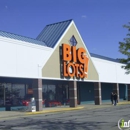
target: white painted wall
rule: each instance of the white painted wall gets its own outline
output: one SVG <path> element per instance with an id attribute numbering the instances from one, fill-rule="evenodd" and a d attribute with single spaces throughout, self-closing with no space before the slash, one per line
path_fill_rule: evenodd
<path id="1" fill-rule="evenodd" d="M 130 83 L 130 73 L 129 75 L 125 74 L 126 71 L 122 68 L 121 67 L 123 64 L 115 62 L 109 61 L 106 60 L 93 57 L 92 58 L 92 59 L 99 74 L 99 81 L 102 82 L 106 82 L 121 83 Z"/>
<path id="2" fill-rule="evenodd" d="M 21 41 L 0 36 L 0 76 L 11 77 L 16 77 L 35 78 L 42 78 L 41 71 L 42 68 L 52 53 L 54 49 L 46 47 L 43 46 L 30 43 Z M 93 57 L 92 58 L 93 62 L 99 74 L 99 81 L 102 82 L 124 83 L 130 83 L 130 75 L 125 74 L 125 70 L 120 67 L 124 64 L 122 64 Z M 48 77 L 43 77 L 46 78 Z"/>
<path id="3" fill-rule="evenodd" d="M 39 45 L 34 44 L 22 41 L 17 40 L 4 37 L 0 37 L 0 76 L 18 77 L 23 77 L 32 78 L 41 77 L 41 70 L 43 66 L 47 60 L 50 55 L 53 49 Z"/>

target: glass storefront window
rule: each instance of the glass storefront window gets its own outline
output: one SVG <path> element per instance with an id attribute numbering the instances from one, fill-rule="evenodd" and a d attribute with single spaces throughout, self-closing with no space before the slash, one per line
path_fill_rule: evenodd
<path id="1" fill-rule="evenodd" d="M 4 83 L 0 83 L 0 106 L 8 106 L 6 105 L 15 106 L 21 106 L 23 105 L 23 101 L 25 97 L 26 93 L 26 89 L 25 84 L 18 84 Z"/>
<path id="2" fill-rule="evenodd" d="M 25 85 L 23 84 L 13 84 L 12 87 L 12 92 L 14 92 L 15 96 L 19 98 L 22 98 L 22 100 L 25 96 Z"/>
<path id="3" fill-rule="evenodd" d="M 29 103 L 31 98 L 33 97 L 33 90 L 31 85 L 29 84 L 20 84 L 4 83 L 0 83 L 0 107 L 10 105 L 11 107 L 16 106 L 28 106 Z M 43 98 L 43 105 L 47 106 L 45 107 L 50 107 L 60 105 L 64 105 L 68 103 L 69 99 L 69 92 L 68 85 L 64 84 L 60 83 L 62 84 L 45 84 L 42 86 Z"/>
<path id="4" fill-rule="evenodd" d="M 56 95 L 55 96 L 56 92 L 56 86 L 54 85 L 43 85 L 42 90 L 43 92 L 43 96 L 44 104 L 47 108 L 48 107 L 50 102 L 57 100 L 55 99 Z"/>
<path id="5" fill-rule="evenodd" d="M 48 107 L 49 107 L 49 103 L 50 104 L 53 104 L 53 106 L 58 105 L 56 104 L 60 105 L 63 105 L 67 103 L 65 102 L 67 102 L 69 98 L 68 91 L 68 85 L 61 85 L 63 84 L 56 85 L 52 84 L 54 85 L 48 84 L 44 85 L 43 86 L 43 90 L 42 88 L 43 92 L 43 100 L 45 100 L 45 106 Z M 51 107 L 52 105 L 50 105 Z"/>
<path id="6" fill-rule="evenodd" d="M 55 91 L 56 87 L 55 85 L 48 85 L 48 92 L 49 100 L 51 101 L 55 100 L 55 93 L 56 95 Z"/>

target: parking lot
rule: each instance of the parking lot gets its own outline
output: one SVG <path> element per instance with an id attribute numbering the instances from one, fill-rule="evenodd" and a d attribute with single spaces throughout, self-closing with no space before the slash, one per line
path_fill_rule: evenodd
<path id="1" fill-rule="evenodd" d="M 71 129 L 76 130 L 119 130 L 118 127 L 118 120 L 122 118 L 126 119 L 124 120 L 126 121 L 130 119 L 130 114 L 129 116 L 130 110 L 130 105 L 120 105 L 118 106 L 113 106 L 102 108 L 89 109 L 85 108 L 80 110 L 70 111 L 64 111 L 56 113 L 52 113 L 40 114 L 22 117 L 13 118 L 9 117 L 8 120 L 0 120 L 0 130 L 37 130 L 35 129 L 42 130 L 73 130 Z"/>

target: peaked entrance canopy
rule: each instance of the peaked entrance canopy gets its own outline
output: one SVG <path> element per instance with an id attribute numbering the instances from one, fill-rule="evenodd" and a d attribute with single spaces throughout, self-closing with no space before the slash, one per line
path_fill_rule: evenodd
<path id="1" fill-rule="evenodd" d="M 68 20 L 66 21 L 65 21 L 53 24 L 47 25 L 39 35 L 37 38 L 39 40 L 46 43 L 47 46 L 53 48 L 53 50 L 50 56 L 45 64 L 43 65 L 42 70 L 42 77 L 50 79 L 51 78 L 55 79 L 70 80 L 68 79 L 75 80 L 87 80 L 93 81 L 91 80 L 98 81 L 99 78 L 98 73 L 91 59 L 91 57 L 81 36 L 73 20 Z M 63 46 L 61 45 L 66 45 L 68 48 L 64 49 L 67 51 L 65 51 L 67 56 L 72 57 L 70 58 L 72 59 L 66 61 L 63 57 Z M 80 59 L 84 59 L 83 62 L 79 62 L 80 57 L 83 57 Z M 67 50 L 68 50 L 69 49 L 70 52 L 69 55 Z M 79 60 L 77 60 L 71 60 L 76 58 Z M 84 62 L 87 61 L 90 61 L 88 62 Z M 70 50 L 72 49 L 73 51 Z M 89 59 L 87 60 L 86 60 L 85 59 Z M 73 61 L 74 61 L 74 65 L 73 62 Z M 72 54 L 73 52 L 73 56 Z M 67 66 L 67 70 L 66 68 Z"/>
<path id="2" fill-rule="evenodd" d="M 64 21 L 52 24 L 47 25 L 41 32 L 36 39 L 40 41 L 45 42 L 47 46 L 53 48 L 56 44 L 59 39 L 67 28 L 72 21 L 73 20 L 66 20 L 68 21 Z"/>

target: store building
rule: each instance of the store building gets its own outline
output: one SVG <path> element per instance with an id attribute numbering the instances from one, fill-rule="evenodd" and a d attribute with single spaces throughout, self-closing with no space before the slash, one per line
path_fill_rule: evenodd
<path id="1" fill-rule="evenodd" d="M 73 20 L 68 20 L 57 23 L 47 25 L 37 37 L 36 39 L 33 39 L 1 31 L 0 32 L 0 56 L 1 60 L 0 69 L 0 109 L 5 110 L 6 106 L 9 105 L 14 109 L 23 106 L 31 97 L 35 97 L 36 101 L 36 107 L 37 111 L 40 111 L 45 107 L 61 105 L 70 105 L 70 107 L 76 107 L 78 103 L 79 105 L 89 102 L 95 102 L 96 105 L 100 105 L 104 101 L 110 100 L 110 94 L 112 91 L 117 93 L 118 97 L 118 100 L 126 99 L 130 100 L 130 75 L 125 74 L 125 70 L 120 67 L 124 64 L 120 64 L 117 60 L 105 57 L 90 53 L 87 48 Z"/>

